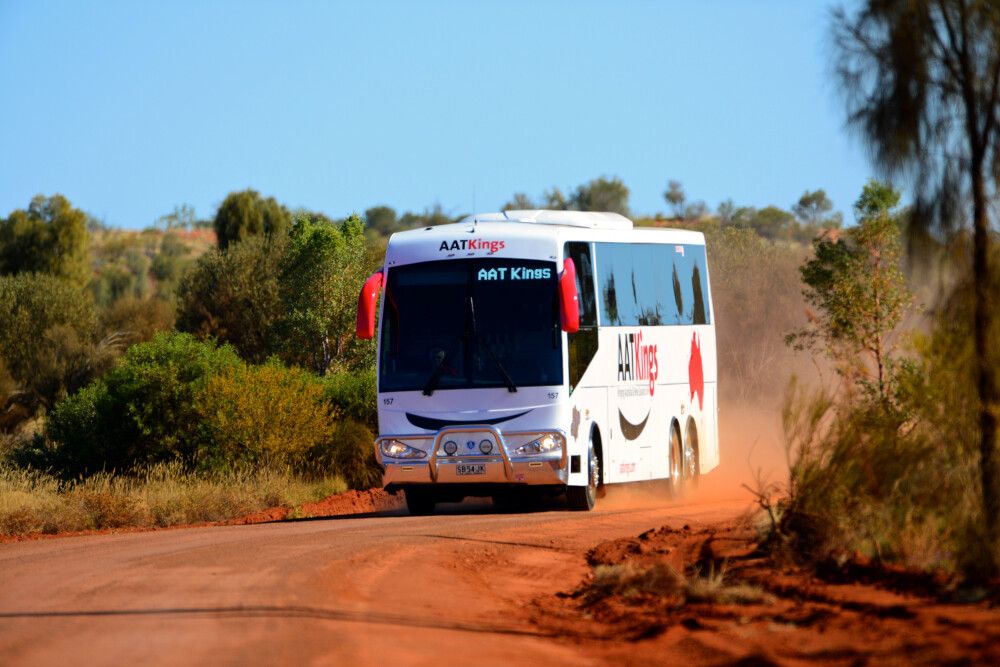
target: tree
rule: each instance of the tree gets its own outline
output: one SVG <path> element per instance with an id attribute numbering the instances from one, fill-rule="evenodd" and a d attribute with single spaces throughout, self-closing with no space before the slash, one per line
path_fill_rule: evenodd
<path id="1" fill-rule="evenodd" d="M 823 227 L 841 227 L 842 217 L 839 213 L 831 213 L 834 204 L 829 199 L 822 188 L 811 192 L 807 190 L 792 207 L 792 211 L 803 226 L 817 230 Z"/>
<path id="2" fill-rule="evenodd" d="M 218 211 L 214 220 L 214 226 L 217 236 L 218 247 L 224 250 L 231 244 L 254 236 L 281 237 L 290 225 L 290 216 L 287 210 L 272 197 L 264 199 L 256 190 L 248 189 L 244 191 L 230 193 L 223 202 Z"/>
<path id="3" fill-rule="evenodd" d="M 371 346 L 354 338 L 357 295 L 368 271 L 362 222 L 356 215 L 340 223 L 299 218 L 293 224 L 286 252 L 280 264 L 280 296 L 286 313 L 277 327 L 281 340 L 283 355 L 289 362 L 305 365 L 323 375 L 336 360 L 348 365 L 354 365 L 371 353 Z"/>
<path id="4" fill-rule="evenodd" d="M 101 249 L 99 266 L 89 284 L 90 289 L 98 305 L 104 308 L 122 298 L 129 297 L 144 298 L 149 290 L 149 274 L 151 262 L 141 247 L 136 243 L 108 243 Z"/>
<path id="5" fill-rule="evenodd" d="M 707 207 L 704 201 L 699 200 L 690 203 L 684 208 L 683 216 L 685 220 L 699 220 L 705 216 L 707 212 Z"/>
<path id="6" fill-rule="evenodd" d="M 108 367 L 117 351 L 114 338 L 97 343 L 97 323 L 93 303 L 84 288 L 65 279 L 41 273 L 0 276 L 0 359 L 21 390 L 15 401 L 32 413 L 40 406 L 50 409 L 58 400 L 81 387 Z M 9 397 L 1 396 L 0 407 Z"/>
<path id="7" fill-rule="evenodd" d="M 846 97 L 849 121 L 870 144 L 875 161 L 885 172 L 913 179 L 916 198 L 912 229 L 934 226 L 949 231 L 971 211 L 973 232 L 972 269 L 974 280 L 973 331 L 979 423 L 980 474 L 985 534 L 992 546 L 1000 541 L 1000 492 L 996 456 L 999 409 L 995 354 L 988 343 L 992 320 L 990 248 L 991 243 L 990 202 L 997 192 L 1000 158 L 1000 5 L 990 0 L 914 0 L 910 2 L 866 1 L 855 15 L 839 9 L 834 18 L 834 36 L 839 56 L 838 77 Z M 997 572 L 996 554 L 983 572 Z"/>
<path id="8" fill-rule="evenodd" d="M 571 203 L 565 197 L 559 188 L 555 187 L 543 194 L 544 204 L 544 208 L 548 210 L 569 210 L 571 207 Z"/>
<path id="9" fill-rule="evenodd" d="M 531 200 L 531 199 L 526 193 L 515 193 L 510 201 L 504 204 L 501 210 L 507 211 L 510 210 L 532 210 L 537 208 Z"/>
<path id="10" fill-rule="evenodd" d="M 911 300 L 900 266 L 901 255 L 899 222 L 892 210 L 899 202 L 899 194 L 889 186 L 870 180 L 855 205 L 858 223 L 836 238 L 826 235 L 813 242 L 814 256 L 799 268 L 806 288 L 803 293 L 807 301 L 818 310 L 815 318 L 807 328 L 788 337 L 788 341 L 798 348 L 818 349 L 839 364 L 840 371 L 878 401 L 881 406 L 890 408 L 894 384 L 891 336 Z"/>
<path id="11" fill-rule="evenodd" d="M 377 206 L 367 209 L 364 214 L 365 224 L 366 229 L 374 232 L 381 236 L 389 236 L 400 228 L 396 211 L 392 208 L 387 206 Z"/>
<path id="12" fill-rule="evenodd" d="M 747 224 L 758 232 L 763 237 L 772 240 L 790 238 L 792 232 L 795 225 L 795 219 L 790 213 L 776 206 L 768 206 L 754 212 Z"/>
<path id="13" fill-rule="evenodd" d="M 627 216 L 629 215 L 628 201 L 629 197 L 629 190 L 619 178 L 608 179 L 603 176 L 578 187 L 573 198 L 574 209 L 582 211 L 593 211 L 612 212 Z"/>
<path id="14" fill-rule="evenodd" d="M 668 188 L 663 195 L 668 204 L 673 208 L 675 218 L 681 218 L 684 213 L 684 206 L 686 198 L 681 182 L 671 179 L 668 183 Z"/>
<path id="15" fill-rule="evenodd" d="M 464 216 L 454 218 L 447 213 L 443 208 L 440 203 L 436 203 L 433 207 L 426 209 L 421 213 L 406 212 L 399 218 L 399 229 L 405 229 L 433 226 L 452 223 Z"/>
<path id="16" fill-rule="evenodd" d="M 176 292 L 177 285 L 192 262 L 190 258 L 191 248 L 183 242 L 176 232 L 168 231 L 162 237 L 159 242 L 157 251 L 152 258 L 151 267 L 151 272 L 157 282 L 157 291 L 159 295 L 169 298 Z"/>
<path id="17" fill-rule="evenodd" d="M 177 290 L 178 302 L 177 325 L 179 330 L 192 333 L 202 338 L 212 338 L 232 344 L 244 359 L 254 362 L 262 361 L 276 351 L 271 329 L 284 313 L 279 293 L 278 276 L 284 245 L 284 240 L 252 237 L 229 247 L 226 251 L 212 249 L 202 255 L 182 280 Z"/>
<path id="18" fill-rule="evenodd" d="M 188 229 L 194 229 L 197 219 L 194 208 L 186 204 L 182 204 L 179 206 L 175 206 L 171 213 L 164 215 L 157 219 L 155 226 L 166 231 L 177 229 L 185 230 Z"/>
<path id="19" fill-rule="evenodd" d="M 89 276 L 88 235 L 87 228 L 88 216 L 82 211 L 73 207 L 67 199 L 59 194 L 47 198 L 40 194 L 33 198 L 27 210 L 14 210 L 6 220 L 0 221 L 0 274 L 14 274 L 28 272 L 41 272 L 68 279 L 78 284 L 85 284 Z"/>
<path id="20" fill-rule="evenodd" d="M 731 198 L 725 200 L 720 203 L 717 209 L 717 215 L 722 225 L 727 226 L 733 224 L 737 211 L 737 207 Z"/>

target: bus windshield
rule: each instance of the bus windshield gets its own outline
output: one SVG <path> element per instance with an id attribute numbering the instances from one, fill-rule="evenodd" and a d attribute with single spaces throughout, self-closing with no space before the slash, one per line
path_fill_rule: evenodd
<path id="1" fill-rule="evenodd" d="M 548 261 L 485 258 L 436 261 L 389 268 L 386 288 L 380 348 L 379 392 L 421 390 L 427 395 L 439 390 L 500 387 L 515 391 L 520 387 L 562 384 L 561 328 L 559 324 L 556 263 Z"/>

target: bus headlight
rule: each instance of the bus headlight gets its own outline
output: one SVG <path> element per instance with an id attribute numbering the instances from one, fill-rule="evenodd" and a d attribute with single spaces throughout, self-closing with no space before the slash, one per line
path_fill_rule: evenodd
<path id="1" fill-rule="evenodd" d="M 403 459 L 422 458 L 426 457 L 426 452 L 412 447 L 398 440 L 388 439 L 390 440 L 383 440 L 380 444 L 380 449 L 383 456 L 391 458 Z"/>
<path id="2" fill-rule="evenodd" d="M 564 439 L 562 435 L 558 434 L 545 434 L 540 437 L 526 444 L 516 448 L 514 451 L 515 455 L 540 455 L 562 450 L 564 443 Z"/>
<path id="3" fill-rule="evenodd" d="M 448 441 L 444 443 L 443 449 L 447 455 L 452 456 L 456 454 L 458 447 L 456 441 Z"/>

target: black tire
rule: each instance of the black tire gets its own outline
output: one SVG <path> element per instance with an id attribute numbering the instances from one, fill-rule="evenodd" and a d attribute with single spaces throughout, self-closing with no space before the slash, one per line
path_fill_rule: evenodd
<path id="1" fill-rule="evenodd" d="M 688 425 L 684 448 L 684 473 L 686 484 L 693 488 L 697 488 L 700 478 L 700 456 L 697 429 L 693 422 L 689 422 Z"/>
<path id="2" fill-rule="evenodd" d="M 683 495 L 685 478 L 684 473 L 683 447 L 679 430 L 676 425 L 672 425 L 670 431 L 670 435 L 668 467 L 668 480 L 669 494 L 671 498 L 678 498 Z"/>
<path id="3" fill-rule="evenodd" d="M 594 448 L 593 443 L 591 443 L 588 450 L 588 486 L 575 486 L 567 487 L 566 493 L 567 503 L 570 509 L 576 511 L 591 511 L 595 506 L 601 479 L 600 470 L 600 464 Z"/>
<path id="4" fill-rule="evenodd" d="M 424 516 L 433 514 L 436 506 L 436 499 L 431 491 L 422 489 L 406 488 L 404 493 L 409 514 L 415 516 Z"/>

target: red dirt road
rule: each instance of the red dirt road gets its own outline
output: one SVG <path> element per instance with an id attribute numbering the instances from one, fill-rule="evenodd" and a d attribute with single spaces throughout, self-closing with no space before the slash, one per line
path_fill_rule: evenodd
<path id="1" fill-rule="evenodd" d="M 562 641 L 534 625 L 526 608 L 535 597 L 574 590 L 587 573 L 585 551 L 606 539 L 631 536 L 664 524 L 696 527 L 731 519 L 748 508 L 746 499 L 683 504 L 645 500 L 639 509 L 628 496 L 611 494 L 596 512 L 582 514 L 556 510 L 521 514 L 495 513 L 489 504 L 445 507 L 445 514 L 419 518 L 393 513 L 242 526 L 226 526 L 139 533 L 88 536 L 0 545 L 0 662 L 7 664 L 378 664 L 409 665 L 474 664 L 605 664 L 610 656 L 585 645 Z"/>

